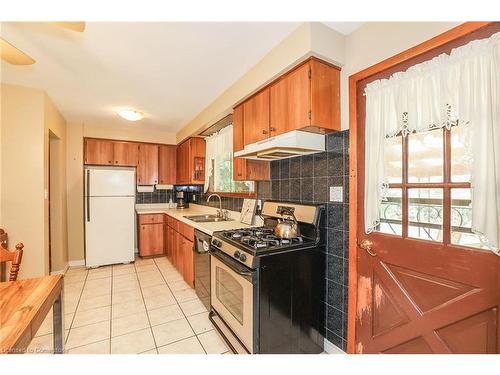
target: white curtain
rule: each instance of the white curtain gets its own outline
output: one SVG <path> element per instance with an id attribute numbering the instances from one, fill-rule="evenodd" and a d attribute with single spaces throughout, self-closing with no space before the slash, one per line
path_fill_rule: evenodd
<path id="1" fill-rule="evenodd" d="M 206 175 L 204 186 L 204 191 L 205 193 L 212 187 L 213 189 L 213 182 L 214 178 L 213 176 L 214 170 L 213 166 L 215 161 L 217 146 L 217 133 L 205 138 L 206 144 L 205 167 L 205 177 Z"/>
<path id="2" fill-rule="evenodd" d="M 413 132 L 423 132 L 438 128 L 469 124 L 471 152 L 473 159 L 471 183 L 472 189 L 472 231 L 480 236 L 483 244 L 500 255 L 500 52 L 500 32 L 487 39 L 473 41 L 464 46 L 452 50 L 450 55 L 442 54 L 429 61 L 416 65 L 404 72 L 396 73 L 388 79 L 378 80 L 368 84 L 365 90 L 366 100 L 365 179 L 365 232 L 370 233 L 380 222 L 380 204 L 383 199 L 387 185 L 384 173 L 384 139 L 399 134 L 405 136 Z"/>
<path id="3" fill-rule="evenodd" d="M 220 165 L 221 162 L 227 161 L 231 162 L 233 157 L 233 126 L 231 125 L 226 127 L 206 138 L 206 155 L 205 164 L 206 176 L 204 190 L 206 193 L 211 187 L 211 191 L 216 189 L 216 182 L 220 176 L 216 175 L 221 172 L 222 169 L 214 166 Z"/>

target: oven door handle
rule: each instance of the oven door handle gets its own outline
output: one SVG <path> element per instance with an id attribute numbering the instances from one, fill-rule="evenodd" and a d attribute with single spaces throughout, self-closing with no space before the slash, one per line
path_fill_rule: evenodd
<path id="1" fill-rule="evenodd" d="M 212 248 L 210 248 L 210 254 L 219 260 L 237 274 L 246 278 L 253 278 L 253 276 L 254 272 L 245 268 L 241 266 L 235 261 L 220 251 Z"/>

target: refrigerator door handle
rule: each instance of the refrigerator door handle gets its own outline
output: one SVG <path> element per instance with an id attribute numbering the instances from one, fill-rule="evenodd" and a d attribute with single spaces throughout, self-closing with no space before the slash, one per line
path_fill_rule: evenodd
<path id="1" fill-rule="evenodd" d="M 87 169 L 87 179 L 86 183 L 87 191 L 86 200 L 87 200 L 86 204 L 87 208 L 87 222 L 90 222 L 90 170 Z"/>

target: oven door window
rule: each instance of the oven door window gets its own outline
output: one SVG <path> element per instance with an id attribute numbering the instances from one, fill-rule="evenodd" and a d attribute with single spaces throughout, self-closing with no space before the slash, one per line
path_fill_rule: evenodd
<path id="1" fill-rule="evenodd" d="M 220 267 L 216 267 L 216 297 L 240 324 L 244 324 L 243 310 L 244 304 L 244 293 L 243 286 L 228 272 Z"/>

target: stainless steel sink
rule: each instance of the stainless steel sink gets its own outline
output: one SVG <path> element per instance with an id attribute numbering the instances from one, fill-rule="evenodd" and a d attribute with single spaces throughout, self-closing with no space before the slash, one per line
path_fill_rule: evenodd
<path id="1" fill-rule="evenodd" d="M 227 221 L 231 221 L 234 219 L 226 219 L 219 217 L 216 215 L 194 215 L 190 216 L 184 216 L 184 218 L 186 218 L 195 222 L 218 222 Z"/>

